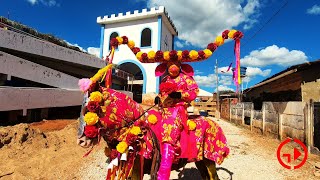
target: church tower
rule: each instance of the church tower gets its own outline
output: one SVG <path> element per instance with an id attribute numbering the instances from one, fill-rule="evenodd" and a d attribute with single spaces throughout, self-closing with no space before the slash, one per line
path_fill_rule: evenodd
<path id="1" fill-rule="evenodd" d="M 126 36 L 135 42 L 135 46 L 140 48 L 142 52 L 147 52 L 151 50 L 156 51 L 160 50 L 165 51 L 169 51 L 173 49 L 174 37 L 178 35 L 178 33 L 174 25 L 164 7 L 160 6 L 159 8 L 144 9 L 140 12 L 137 10 L 130 12 L 108 15 L 97 18 L 97 23 L 101 25 L 100 57 L 106 57 L 110 51 L 110 47 L 109 45 L 110 39 L 119 36 Z M 155 69 L 158 63 L 141 64 L 139 61 L 127 46 L 121 45 L 115 52 L 113 63 L 118 65 L 118 72 L 116 69 L 117 76 L 113 80 L 113 89 L 132 91 L 134 100 L 140 102 L 147 98 L 148 94 L 153 94 L 158 93 L 159 85 L 160 81 L 159 77 L 155 77 Z"/>

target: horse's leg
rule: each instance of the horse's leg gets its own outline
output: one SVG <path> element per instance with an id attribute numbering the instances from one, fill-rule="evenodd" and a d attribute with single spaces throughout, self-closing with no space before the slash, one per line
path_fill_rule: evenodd
<path id="1" fill-rule="evenodd" d="M 203 180 L 207 180 L 207 177 L 209 177 L 208 171 L 206 166 L 203 160 L 195 162 L 195 164 L 197 168 L 200 173 Z"/>
<path id="2" fill-rule="evenodd" d="M 140 158 L 141 157 L 137 156 L 134 162 L 134 167 L 133 165 L 131 180 L 140 180 L 141 178 L 141 171 Z"/>
<path id="3" fill-rule="evenodd" d="M 210 180 L 219 180 L 218 174 L 217 173 L 216 166 L 215 162 L 204 158 L 204 160 L 203 161 L 207 169 L 207 171 L 209 175 Z"/>

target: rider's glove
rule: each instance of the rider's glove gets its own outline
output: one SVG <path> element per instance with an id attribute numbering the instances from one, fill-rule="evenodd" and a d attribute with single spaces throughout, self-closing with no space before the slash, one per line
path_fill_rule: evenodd
<path id="1" fill-rule="evenodd" d="M 181 92 L 173 92 L 169 94 L 169 97 L 176 99 L 181 99 L 181 95 L 182 97 Z"/>
<path id="2" fill-rule="evenodd" d="M 155 97 L 154 102 L 155 106 L 156 105 L 160 103 L 160 99 L 157 95 L 157 97 Z"/>

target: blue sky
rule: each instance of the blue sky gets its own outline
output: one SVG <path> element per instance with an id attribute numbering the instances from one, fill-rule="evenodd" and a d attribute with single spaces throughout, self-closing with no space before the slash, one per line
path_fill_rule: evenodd
<path id="1" fill-rule="evenodd" d="M 203 48 L 225 29 L 234 29 L 241 30 L 245 35 L 242 40 L 241 55 L 241 64 L 248 68 L 247 77 L 244 81 L 244 88 L 249 87 L 293 65 L 309 61 L 320 59 L 320 34 L 320 2 L 316 0 L 299 0 L 290 1 L 272 0 L 157 0 L 117 1 L 94 0 L 90 1 L 58 0 L 2 0 L 0 7 L 0 16 L 4 16 L 34 28 L 40 32 L 52 34 L 73 44 L 77 45 L 90 52 L 95 52 L 100 44 L 100 27 L 96 22 L 96 17 L 135 10 L 161 5 L 165 6 L 179 32 L 179 36 L 175 43 L 175 49 L 197 50 Z M 216 58 L 219 63 L 219 71 L 225 70 L 230 63 L 234 62 L 233 47 L 233 41 L 226 43 L 217 50 L 209 60 L 192 64 L 196 72 L 195 78 L 202 89 L 212 92 L 216 89 L 214 69 Z M 230 73 L 219 73 L 220 82 L 218 90 L 235 89 Z"/>

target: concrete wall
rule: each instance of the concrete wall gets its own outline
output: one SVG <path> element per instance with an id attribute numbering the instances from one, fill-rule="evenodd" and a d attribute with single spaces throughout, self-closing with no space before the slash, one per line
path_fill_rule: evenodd
<path id="1" fill-rule="evenodd" d="M 105 63 L 100 59 L 92 55 L 80 52 L 73 50 L 42 40 L 8 30 L 0 29 L 0 49 L 9 49 L 30 54 L 39 56 L 53 59 L 67 62 L 77 64 L 83 65 L 91 67 L 100 68 L 105 66 Z"/>
<path id="2" fill-rule="evenodd" d="M 301 85 L 302 97 L 302 101 L 305 102 L 309 102 L 310 100 L 311 99 L 316 102 L 320 102 L 320 79 L 319 79 L 316 81 L 304 83 Z"/>
<path id="3" fill-rule="evenodd" d="M 162 20 L 162 25 L 161 40 L 161 50 L 164 51 L 169 51 L 173 49 L 172 44 L 173 46 L 173 40 L 172 35 L 168 28 Z M 165 41 L 167 43 L 167 47 L 165 43 Z"/>
<path id="4" fill-rule="evenodd" d="M 73 106 L 82 105 L 83 95 L 80 91 L 76 90 L 65 90 L 54 88 L 18 88 L 8 87 L 6 88 L 0 88 L 0 102 L 6 102 L 4 103 L 0 103 L 0 111 L 24 110 L 41 108 Z"/>
<path id="5" fill-rule="evenodd" d="M 286 137 L 298 138 L 302 141 L 305 141 L 305 117 L 304 113 L 306 104 L 302 102 L 264 102 L 261 110 L 254 110 L 253 103 L 239 103 L 235 105 L 231 105 L 231 110 L 230 121 L 237 124 L 246 126 L 245 123 L 245 119 L 250 120 L 250 129 L 253 131 L 259 132 L 266 135 L 282 139 Z"/>
<path id="6" fill-rule="evenodd" d="M 22 59 L 4 52 L 0 51 L 0 73 L 5 74 L 23 79 L 55 87 L 66 89 L 78 89 L 78 81 L 79 79 L 69 75 L 50 68 Z"/>

